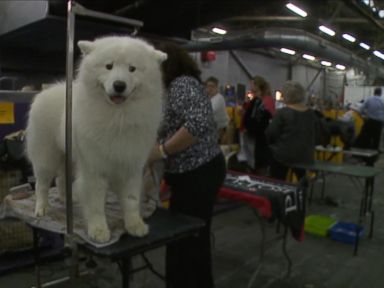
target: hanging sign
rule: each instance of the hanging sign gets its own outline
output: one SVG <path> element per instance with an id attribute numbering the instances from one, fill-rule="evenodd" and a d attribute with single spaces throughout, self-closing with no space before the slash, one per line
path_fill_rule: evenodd
<path id="1" fill-rule="evenodd" d="M 0 102 L 0 124 L 13 124 L 15 123 L 14 110 L 14 103 L 8 102 Z"/>

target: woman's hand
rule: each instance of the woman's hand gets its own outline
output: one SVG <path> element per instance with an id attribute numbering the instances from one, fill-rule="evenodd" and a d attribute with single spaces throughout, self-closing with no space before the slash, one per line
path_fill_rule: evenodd
<path id="1" fill-rule="evenodd" d="M 161 153 L 159 148 L 159 144 L 157 142 L 153 148 L 152 148 L 151 152 L 147 161 L 149 165 L 153 164 L 155 162 L 163 159 L 163 157 Z"/>

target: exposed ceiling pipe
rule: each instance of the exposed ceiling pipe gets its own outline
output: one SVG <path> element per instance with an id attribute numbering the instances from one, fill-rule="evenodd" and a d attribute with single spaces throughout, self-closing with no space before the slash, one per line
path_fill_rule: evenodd
<path id="1" fill-rule="evenodd" d="M 336 45 L 322 38 L 302 30 L 289 28 L 268 28 L 248 34 L 230 38 L 225 38 L 220 41 L 210 42 L 190 42 L 183 47 L 192 52 L 197 51 L 220 50 L 251 49 L 249 48 L 281 48 L 283 47 L 310 54 L 322 59 L 328 60 L 336 64 L 341 64 L 358 68 L 366 72 L 375 74 L 380 73 L 384 74 L 384 67 L 373 63 L 370 63 L 366 60 L 359 57 L 343 47 Z"/>

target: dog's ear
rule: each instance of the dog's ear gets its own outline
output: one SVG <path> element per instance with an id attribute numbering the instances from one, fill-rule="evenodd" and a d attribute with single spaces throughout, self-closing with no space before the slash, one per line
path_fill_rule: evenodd
<path id="1" fill-rule="evenodd" d="M 88 55 L 94 48 L 94 43 L 90 41 L 78 41 L 78 46 L 80 49 L 83 55 Z"/>
<path id="2" fill-rule="evenodd" d="M 155 48 L 154 52 L 156 59 L 161 63 L 166 60 L 168 56 L 167 55 L 167 54 L 159 50 L 156 50 Z"/>

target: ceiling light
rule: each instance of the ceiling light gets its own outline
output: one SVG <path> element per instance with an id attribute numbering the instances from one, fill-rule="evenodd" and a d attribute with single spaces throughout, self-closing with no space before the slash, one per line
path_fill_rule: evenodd
<path id="1" fill-rule="evenodd" d="M 315 57 L 311 55 L 305 54 L 303 54 L 302 57 L 306 59 L 311 61 L 315 60 Z"/>
<path id="2" fill-rule="evenodd" d="M 335 67 L 340 70 L 344 70 L 347 68 L 343 65 L 339 64 L 338 63 Z"/>
<path id="3" fill-rule="evenodd" d="M 224 35 L 228 32 L 225 30 L 220 28 L 214 27 L 213 29 L 212 27 L 212 32 L 222 35 Z"/>
<path id="4" fill-rule="evenodd" d="M 364 43 L 360 43 L 359 46 L 366 50 L 369 50 L 370 48 L 370 46 Z"/>
<path id="5" fill-rule="evenodd" d="M 291 3 L 287 3 L 286 6 L 289 9 L 295 13 L 301 16 L 302 17 L 306 17 L 308 15 L 307 12 L 306 12 L 300 8 Z"/>
<path id="6" fill-rule="evenodd" d="M 321 61 L 321 65 L 326 66 L 330 66 L 333 64 L 331 62 L 325 61 Z"/>
<path id="7" fill-rule="evenodd" d="M 374 55 L 382 59 L 383 61 L 384 59 L 384 54 L 382 52 L 375 50 L 373 53 Z"/>
<path id="8" fill-rule="evenodd" d="M 357 41 L 356 40 L 356 38 L 348 34 L 342 34 L 342 37 L 348 41 L 353 42 Z"/>
<path id="9" fill-rule="evenodd" d="M 379 10 L 378 15 L 380 18 L 384 18 L 384 10 Z"/>
<path id="10" fill-rule="evenodd" d="M 336 34 L 335 31 L 334 31 L 329 28 L 322 25 L 320 27 L 319 25 L 319 30 L 320 30 L 325 33 L 331 36 L 334 36 Z"/>
<path id="11" fill-rule="evenodd" d="M 280 51 L 287 54 L 291 55 L 295 55 L 297 53 L 293 50 L 285 48 L 281 48 Z"/>

